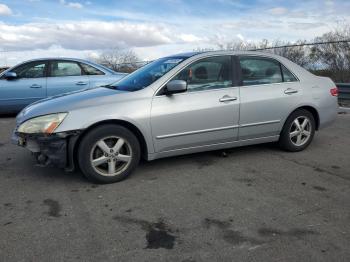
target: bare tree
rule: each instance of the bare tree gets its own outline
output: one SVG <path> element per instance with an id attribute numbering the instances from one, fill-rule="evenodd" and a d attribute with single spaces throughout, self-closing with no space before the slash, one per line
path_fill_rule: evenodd
<path id="1" fill-rule="evenodd" d="M 137 56 L 135 52 L 131 50 L 122 50 L 116 48 L 109 50 L 105 51 L 102 53 L 100 55 L 97 59 L 93 59 L 97 62 L 110 68 L 115 71 L 121 72 L 125 72 L 129 73 L 139 68 L 141 63 L 138 61 L 142 60 Z"/>
<path id="2" fill-rule="evenodd" d="M 272 53 L 282 56 L 286 58 L 303 67 L 307 68 L 311 67 L 311 65 L 309 57 L 309 47 L 307 46 L 302 46 L 307 43 L 306 42 L 305 40 L 298 40 L 297 42 L 293 43 L 290 42 L 276 41 L 273 44 L 273 49 L 271 49 Z"/>
<path id="3" fill-rule="evenodd" d="M 322 68 L 328 71 L 336 81 L 345 82 L 350 82 L 350 42 L 338 42 L 336 41 L 349 40 L 350 38 L 350 25 L 325 34 L 323 36 L 315 38 L 315 42 L 334 42 L 332 43 L 319 45 L 315 45 L 311 50 L 310 58 L 312 59 L 314 63 L 318 64 L 320 68 Z"/>
<path id="4" fill-rule="evenodd" d="M 224 43 L 217 43 L 218 49 L 221 50 L 226 50 L 243 51 L 250 50 L 259 48 L 257 44 L 253 42 L 249 42 L 243 41 L 239 40 L 241 41 L 228 42 Z"/>
<path id="5" fill-rule="evenodd" d="M 266 39 L 261 40 L 263 41 L 255 42 L 247 42 L 243 41 L 224 43 L 218 44 L 218 48 L 221 50 L 237 50 L 235 51 L 241 50 L 245 51 L 250 50 L 259 50 L 263 52 L 267 52 L 276 54 L 285 57 L 294 62 L 306 68 L 309 64 L 308 53 L 308 49 L 302 46 L 292 47 L 287 47 L 288 45 L 292 45 L 292 43 L 288 42 L 279 41 L 279 40 L 272 42 Z M 294 44 L 301 44 L 306 43 L 306 41 L 299 40 Z"/>

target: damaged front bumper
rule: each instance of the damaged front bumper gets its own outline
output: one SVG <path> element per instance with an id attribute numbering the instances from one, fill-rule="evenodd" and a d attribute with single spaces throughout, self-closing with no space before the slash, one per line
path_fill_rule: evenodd
<path id="1" fill-rule="evenodd" d="M 31 151 L 35 157 L 38 163 L 43 166 L 55 166 L 60 168 L 64 168 L 68 171 L 73 171 L 75 167 L 74 162 L 74 151 L 75 145 L 79 137 L 81 130 L 72 131 L 56 133 L 48 135 L 46 134 L 29 134 L 19 133 L 15 131 L 12 135 L 11 140 L 13 144 L 24 147 Z"/>

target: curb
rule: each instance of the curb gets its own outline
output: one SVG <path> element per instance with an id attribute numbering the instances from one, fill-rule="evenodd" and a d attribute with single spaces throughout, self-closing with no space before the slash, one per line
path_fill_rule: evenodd
<path id="1" fill-rule="evenodd" d="M 339 107 L 338 109 L 338 113 L 350 113 L 350 108 L 348 107 Z"/>

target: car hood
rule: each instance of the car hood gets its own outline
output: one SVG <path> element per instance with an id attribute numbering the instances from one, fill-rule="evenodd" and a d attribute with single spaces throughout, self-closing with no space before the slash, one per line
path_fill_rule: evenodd
<path id="1" fill-rule="evenodd" d="M 113 97 L 121 93 L 128 93 L 125 91 L 121 91 L 113 89 L 102 87 L 97 87 L 95 88 L 87 89 L 58 95 L 46 98 L 38 101 L 31 104 L 25 108 L 18 114 L 17 119 L 17 123 L 21 123 L 31 118 L 43 115 L 62 112 L 68 112 L 80 108 L 97 105 L 104 104 L 114 101 Z"/>

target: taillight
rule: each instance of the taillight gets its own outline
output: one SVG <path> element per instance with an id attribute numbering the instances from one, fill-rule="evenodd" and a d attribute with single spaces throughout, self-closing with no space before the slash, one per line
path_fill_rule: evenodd
<path id="1" fill-rule="evenodd" d="M 331 89 L 330 88 L 330 92 L 332 96 L 338 96 L 338 88 L 336 87 Z"/>

